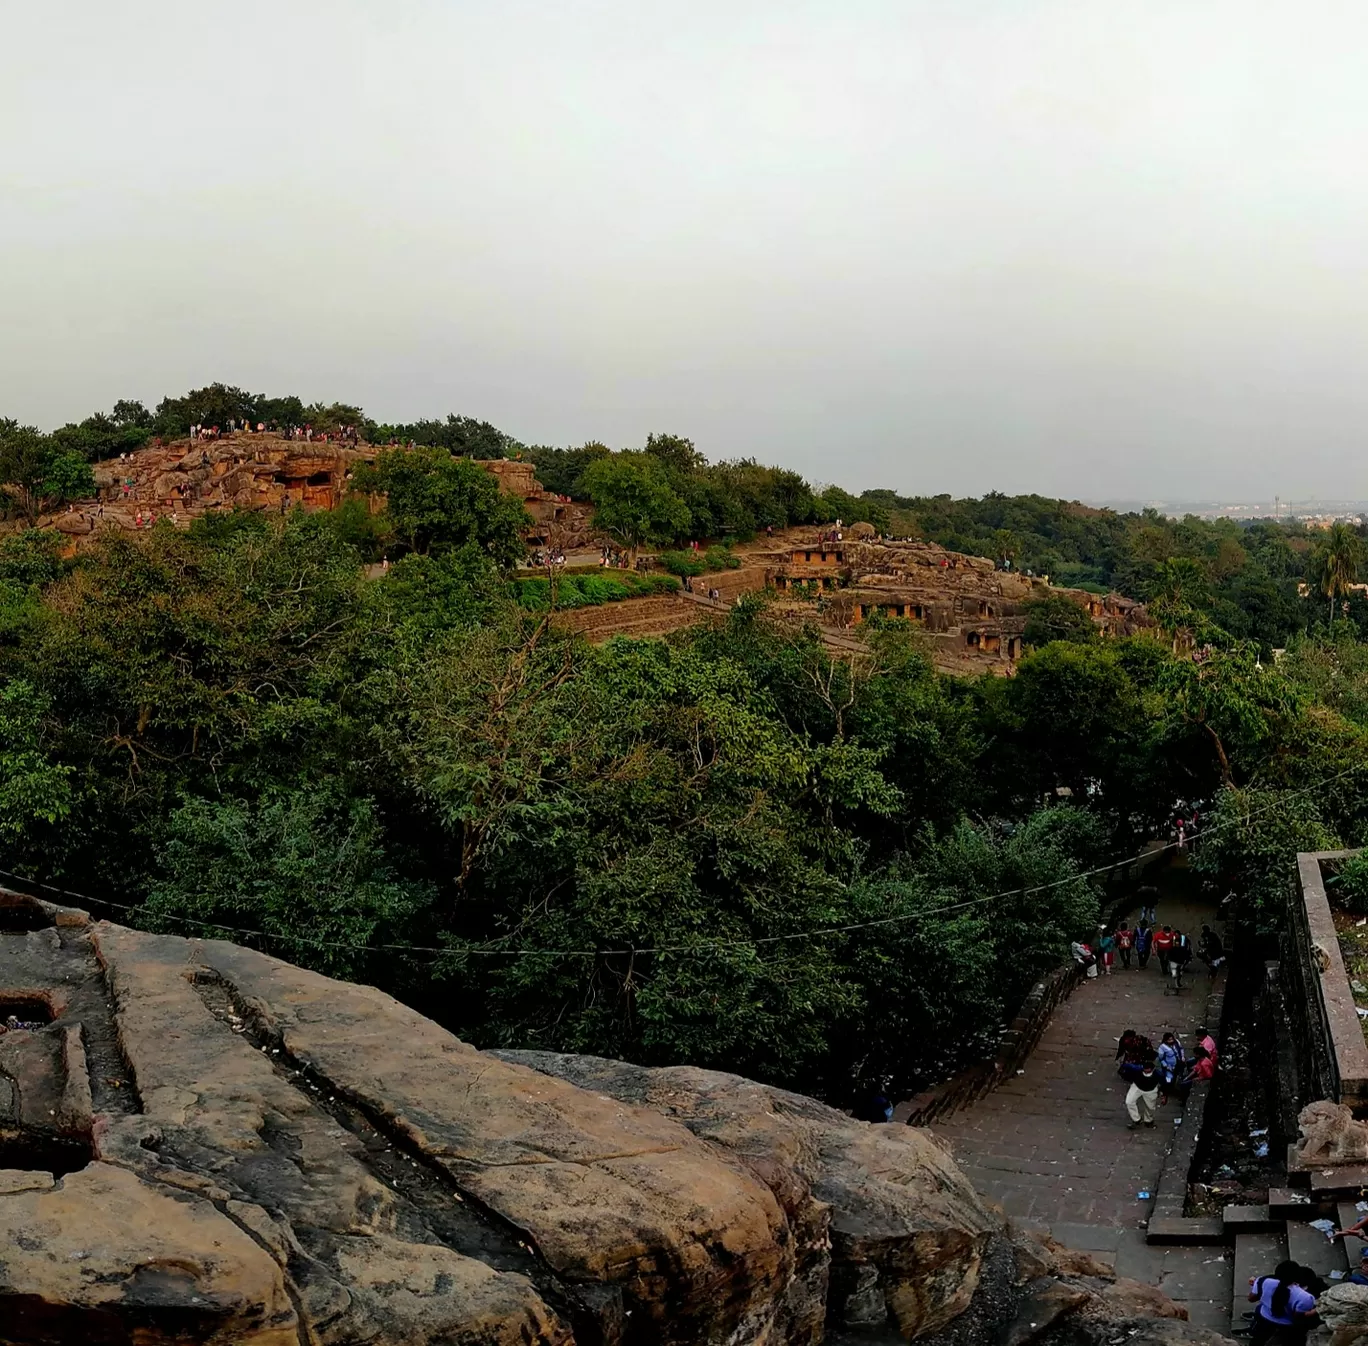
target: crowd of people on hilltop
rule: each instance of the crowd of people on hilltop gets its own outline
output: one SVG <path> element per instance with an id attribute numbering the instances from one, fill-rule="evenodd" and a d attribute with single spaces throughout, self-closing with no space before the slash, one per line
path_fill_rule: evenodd
<path id="1" fill-rule="evenodd" d="M 289 441 L 333 443 L 355 445 L 359 443 L 359 429 L 353 425 L 327 431 L 317 430 L 310 424 L 298 426 L 292 424 L 281 427 L 261 421 L 254 424 L 245 419 L 229 418 L 226 431 L 218 425 L 192 424 L 189 429 L 189 437 L 192 442 L 209 442 L 240 433 L 248 434 L 279 433 L 281 437 Z"/>

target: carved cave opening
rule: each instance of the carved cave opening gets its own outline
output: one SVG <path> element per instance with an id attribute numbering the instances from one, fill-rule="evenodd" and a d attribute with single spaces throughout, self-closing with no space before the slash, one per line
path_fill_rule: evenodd
<path id="1" fill-rule="evenodd" d="M 55 922 L 51 914 L 35 899 L 20 894 L 4 892 L 0 894 L 0 933 L 26 933 L 53 926 Z"/>

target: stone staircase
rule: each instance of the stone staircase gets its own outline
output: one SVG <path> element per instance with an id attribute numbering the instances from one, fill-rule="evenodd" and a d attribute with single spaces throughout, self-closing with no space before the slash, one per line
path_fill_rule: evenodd
<path id="1" fill-rule="evenodd" d="M 1310 1221 L 1330 1218 L 1340 1229 L 1356 1223 L 1362 1216 L 1354 1200 L 1317 1201 L 1298 1190 L 1273 1189 L 1268 1205 L 1227 1206 L 1220 1222 L 1220 1241 L 1232 1246 L 1230 1335 L 1244 1337 L 1249 1333 L 1253 1306 L 1247 1298 L 1250 1280 L 1272 1273 L 1278 1264 L 1289 1258 L 1316 1273 L 1329 1286 L 1343 1281 L 1358 1267 L 1364 1242 L 1356 1237 L 1332 1241 Z"/>

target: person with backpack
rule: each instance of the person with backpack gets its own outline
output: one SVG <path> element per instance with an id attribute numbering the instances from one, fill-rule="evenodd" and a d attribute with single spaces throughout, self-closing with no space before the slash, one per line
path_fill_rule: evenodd
<path id="1" fill-rule="evenodd" d="M 1308 1278 L 1304 1268 L 1290 1260 L 1279 1263 L 1271 1276 L 1251 1278 L 1248 1299 L 1257 1304 L 1250 1331 L 1250 1346 L 1265 1346 L 1272 1342 L 1294 1342 L 1304 1338 L 1307 1331 L 1315 1325 L 1316 1299 L 1302 1284 Z"/>
<path id="2" fill-rule="evenodd" d="M 1131 968 L 1131 957 L 1135 939 L 1135 934 L 1127 922 L 1123 921 L 1118 929 L 1114 938 L 1117 951 L 1119 952 L 1124 971 Z"/>
<path id="3" fill-rule="evenodd" d="M 1119 1062 L 1118 1075 L 1129 1084 L 1139 1078 L 1146 1063 L 1152 1063 L 1155 1059 L 1155 1052 L 1148 1038 L 1132 1029 L 1127 1028 L 1119 1038 L 1115 1059 Z"/>
<path id="4" fill-rule="evenodd" d="M 1142 919 L 1138 926 L 1135 937 L 1135 944 L 1138 968 L 1143 970 L 1147 966 L 1152 949 L 1153 931 L 1149 922 Z"/>

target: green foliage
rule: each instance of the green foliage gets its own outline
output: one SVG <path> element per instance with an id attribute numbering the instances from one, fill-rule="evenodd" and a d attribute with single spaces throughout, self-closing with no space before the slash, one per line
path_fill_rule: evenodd
<path id="1" fill-rule="evenodd" d="M 1042 599 L 1033 600 L 1026 605 L 1027 618 L 1023 633 L 1025 644 L 1040 648 L 1054 641 L 1088 644 L 1097 641 L 1097 630 L 1086 610 L 1065 595 L 1052 594 Z"/>
<path id="2" fill-rule="evenodd" d="M 1368 913 L 1368 853 L 1361 853 L 1342 862 L 1336 872 L 1330 877 L 1327 884 L 1337 904 L 1347 911 L 1357 915 Z"/>
<path id="3" fill-rule="evenodd" d="M 1193 868 L 1213 882 L 1226 886 L 1254 909 L 1263 930 L 1277 929 L 1296 881 L 1296 856 L 1297 852 L 1336 849 L 1341 842 L 1326 825 L 1316 798 L 1258 786 L 1242 789 L 1222 789 L 1206 819 L 1203 839 L 1192 859 Z"/>
<path id="4" fill-rule="evenodd" d="M 397 881 L 385 858 L 382 829 L 372 799 L 340 796 L 335 788 L 312 785 L 273 788 L 256 800 L 194 798 L 183 803 L 170 814 L 161 853 L 163 872 L 152 886 L 142 914 L 149 925 L 181 933 L 210 934 L 241 941 L 244 932 L 265 935 L 303 960 L 333 975 L 357 977 L 365 967 L 364 949 L 381 933 L 400 925 L 425 899 L 422 890 Z M 300 913 L 308 912 L 308 931 L 300 930 Z"/>
<path id="5" fill-rule="evenodd" d="M 621 572 L 616 574 L 558 576 L 554 582 L 554 604 L 557 609 L 564 610 L 619 601 L 624 599 L 678 591 L 679 583 L 672 577 Z M 517 601 L 523 607 L 533 611 L 544 611 L 552 606 L 553 581 L 541 577 L 517 580 L 515 585 Z"/>
<path id="6" fill-rule="evenodd" d="M 0 839 L 11 854 L 24 853 L 33 833 L 42 824 L 54 824 L 67 817 L 75 804 L 77 786 L 73 767 L 51 760 L 45 746 L 45 721 L 52 707 L 49 698 L 27 681 L 16 680 L 0 688 Z"/>
<path id="7" fill-rule="evenodd" d="M 450 414 L 443 420 L 422 420 L 410 423 L 384 424 L 372 427 L 368 435 L 373 443 L 388 444 L 393 440 L 401 445 L 410 444 L 441 448 L 456 456 L 477 459 L 497 459 L 515 457 L 524 449 L 514 438 L 487 422 L 463 415 Z"/>
<path id="8" fill-rule="evenodd" d="M 1174 636 L 1099 640 L 1082 610 L 1057 595 L 1027 612 L 1031 650 L 1013 678 L 961 681 L 935 673 L 925 636 L 904 622 L 869 622 L 840 657 L 754 600 L 669 639 L 587 645 L 547 615 L 565 609 L 676 589 L 676 578 L 624 570 L 520 572 L 522 512 L 470 458 L 524 450 L 485 422 L 455 417 L 384 430 L 425 447 L 382 452 L 333 514 L 233 512 L 97 538 L 67 561 L 54 538 L 29 529 L 0 541 L 0 833 L 14 866 L 136 904 L 157 928 L 236 931 L 306 965 L 374 980 L 481 1045 L 540 1046 L 735 1069 L 844 1101 L 871 1084 L 906 1092 L 981 1055 L 1028 988 L 1097 917 L 1095 865 L 1140 848 L 1181 800 L 1201 803 L 1206 824 L 1191 863 L 1213 889 L 1238 893 L 1271 929 L 1291 880 L 1294 851 L 1368 839 L 1367 603 L 1335 586 L 1351 618 L 1326 627 L 1327 604 L 1295 597 L 1298 582 L 1315 583 L 1315 535 L 1296 524 L 1240 525 L 1112 513 L 1029 496 L 960 501 L 812 490 L 798 475 L 747 461 L 711 464 L 681 435 L 652 435 L 641 450 L 614 454 L 602 445 L 525 451 L 552 491 L 589 496 L 625 545 L 747 536 L 768 526 L 860 519 L 1076 582 L 1149 597 Z M 80 487 L 75 469 L 130 436 L 240 418 L 378 432 L 357 409 L 212 385 L 147 410 L 132 402 L 51 436 L 0 422 L 0 454 L 19 513 Z M 677 574 L 731 567 L 737 558 L 717 547 L 662 557 Z M 436 963 L 400 952 L 405 944 L 445 950 Z"/>
<path id="9" fill-rule="evenodd" d="M 712 546 L 701 552 L 678 550 L 665 551 L 659 555 L 658 561 L 670 573 L 677 576 L 697 577 L 705 573 L 740 568 L 741 559 L 734 555 L 728 547 Z"/>
<path id="10" fill-rule="evenodd" d="M 1364 545 L 1360 534 L 1346 522 L 1334 522 L 1312 561 L 1312 572 L 1319 588 L 1329 601 L 1329 622 L 1333 625 L 1335 600 L 1346 598 L 1359 575 L 1364 559 Z"/>
<path id="11" fill-rule="evenodd" d="M 32 427 L 23 427 L 12 421 L 0 421 L 0 483 L 10 488 L 17 509 L 31 526 L 43 510 L 94 493 L 93 477 L 88 462 L 78 452 L 64 447 L 52 436 L 43 435 Z"/>
<path id="12" fill-rule="evenodd" d="M 705 556 L 691 551 L 679 550 L 667 550 L 658 556 L 658 561 L 670 574 L 681 577 L 698 577 L 705 573 L 708 568 Z"/>
<path id="13" fill-rule="evenodd" d="M 644 453 L 623 453 L 594 461 L 583 475 L 582 485 L 595 506 L 594 524 L 634 553 L 643 544 L 668 542 L 687 533 L 692 517 L 689 508 L 671 485 L 667 469 L 657 457 Z"/>
<path id="14" fill-rule="evenodd" d="M 513 566 L 526 553 L 521 532 L 529 521 L 521 503 L 502 492 L 496 478 L 468 458 L 455 457 L 443 447 L 383 450 L 372 464 L 362 464 L 353 474 L 352 488 L 354 492 L 385 495 L 384 524 L 405 552 L 438 553 L 473 546 L 487 553 L 499 567 Z"/>
<path id="15" fill-rule="evenodd" d="M 584 474 L 593 463 L 610 456 L 611 450 L 600 442 L 590 442 L 578 448 L 564 449 L 532 446 L 527 455 L 536 470 L 537 476 L 546 490 L 575 499 L 584 499 L 586 495 L 582 482 Z"/>

